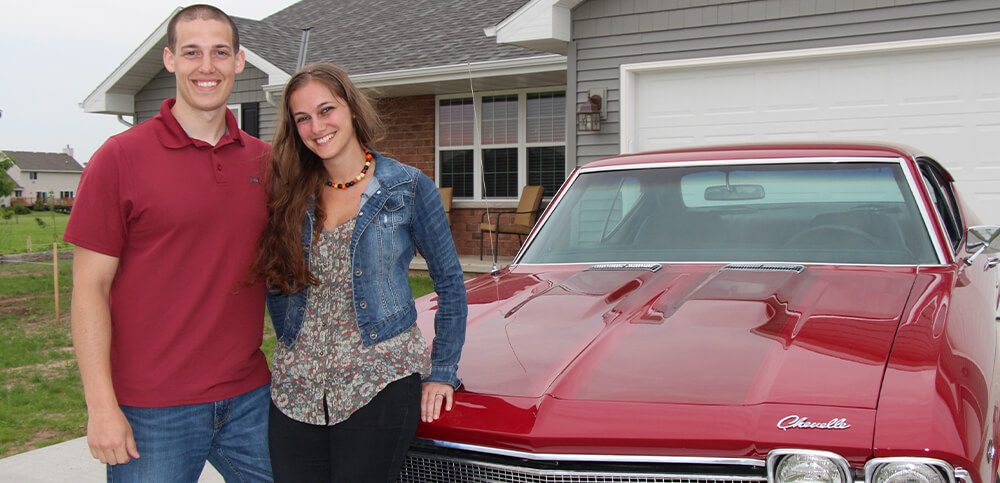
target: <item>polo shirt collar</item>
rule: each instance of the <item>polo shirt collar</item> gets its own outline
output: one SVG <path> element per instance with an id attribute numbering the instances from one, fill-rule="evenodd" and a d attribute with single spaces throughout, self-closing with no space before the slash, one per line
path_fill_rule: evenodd
<path id="1" fill-rule="evenodd" d="M 187 134 L 173 115 L 171 108 L 176 104 L 176 99 L 170 98 L 162 101 L 160 112 L 153 118 L 159 121 L 163 128 L 157 131 L 159 140 L 163 147 L 177 149 L 191 145 L 198 146 L 210 146 L 203 141 L 193 139 Z M 245 145 L 241 130 L 238 127 L 235 117 L 230 110 L 226 108 L 226 131 L 215 147 L 220 147 L 233 142 L 239 143 L 241 147 Z"/>

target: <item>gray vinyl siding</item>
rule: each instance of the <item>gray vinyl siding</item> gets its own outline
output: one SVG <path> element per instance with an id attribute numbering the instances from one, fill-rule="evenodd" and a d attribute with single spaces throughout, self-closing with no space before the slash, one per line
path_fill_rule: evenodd
<path id="1" fill-rule="evenodd" d="M 276 128 L 277 118 L 277 108 L 266 102 L 261 102 L 259 111 L 260 115 L 260 139 L 270 143 L 273 139 L 274 132 Z"/>
<path id="2" fill-rule="evenodd" d="M 135 95 L 134 102 L 136 112 L 135 117 L 135 123 L 138 124 L 153 117 L 159 113 L 160 107 L 164 99 L 175 97 L 176 93 L 176 84 L 174 75 L 165 69 L 161 69 L 157 75 L 144 86 L 144 88 Z"/>
<path id="3" fill-rule="evenodd" d="M 174 75 L 165 69 L 161 69 L 159 73 L 140 91 L 135 95 L 136 123 L 150 119 L 158 113 L 163 100 L 176 96 L 176 85 Z M 267 108 L 274 109 L 266 103 L 262 88 L 267 82 L 267 75 L 262 71 L 254 67 L 247 65 L 243 73 L 237 75 L 234 90 L 229 99 L 228 104 L 237 104 L 257 102 L 260 104 L 261 120 L 261 137 L 268 135 L 263 139 L 270 139 L 270 131 L 265 131 L 264 113 Z"/>
<path id="4" fill-rule="evenodd" d="M 578 165 L 619 153 L 620 125 L 619 108 L 619 68 L 623 64 L 838 46 L 994 32 L 1000 31 L 1000 2 L 992 0 L 587 0 L 572 11 L 572 36 L 568 57 L 570 89 L 575 85 L 575 108 L 584 103 L 590 88 L 604 87 L 608 89 L 607 116 L 599 133 L 576 133 L 574 154 Z"/>

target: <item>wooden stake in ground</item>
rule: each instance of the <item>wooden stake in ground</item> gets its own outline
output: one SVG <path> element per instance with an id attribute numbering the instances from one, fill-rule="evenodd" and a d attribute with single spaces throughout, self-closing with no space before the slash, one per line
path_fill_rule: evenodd
<path id="1" fill-rule="evenodd" d="M 55 322 L 58 324 L 60 320 L 59 291 L 58 275 L 59 271 L 58 266 L 58 247 L 56 242 L 53 242 L 53 266 L 54 288 L 55 317 Z"/>

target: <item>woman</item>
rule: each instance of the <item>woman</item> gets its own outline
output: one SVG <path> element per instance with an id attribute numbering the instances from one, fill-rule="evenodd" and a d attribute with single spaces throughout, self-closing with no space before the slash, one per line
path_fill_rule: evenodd
<path id="1" fill-rule="evenodd" d="M 271 158 L 274 187 L 269 207 L 270 220 L 262 236 L 254 268 L 269 284 L 268 307 L 279 342 L 273 358 L 269 438 L 275 481 L 395 481 L 420 418 L 429 423 L 453 406 L 453 391 L 461 383 L 455 374 L 464 338 L 467 307 L 462 273 L 438 191 L 430 177 L 370 149 L 382 128 L 371 102 L 351 83 L 346 72 L 331 64 L 316 64 L 304 67 L 290 79 L 283 94 Z M 415 249 L 425 256 L 438 298 L 433 349 L 428 356 L 427 343 L 414 323 L 417 316 L 407 274 Z"/>

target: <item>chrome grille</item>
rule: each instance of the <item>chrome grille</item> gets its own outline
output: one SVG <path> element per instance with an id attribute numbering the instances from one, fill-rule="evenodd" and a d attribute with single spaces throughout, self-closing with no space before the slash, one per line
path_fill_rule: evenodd
<path id="1" fill-rule="evenodd" d="M 486 483 L 737 483 L 766 482 L 766 476 L 761 468 L 740 466 L 675 464 L 560 461 L 539 461 L 440 448 L 425 447 L 412 447 L 404 463 L 398 483 L 446 483 L 453 482 Z"/>

